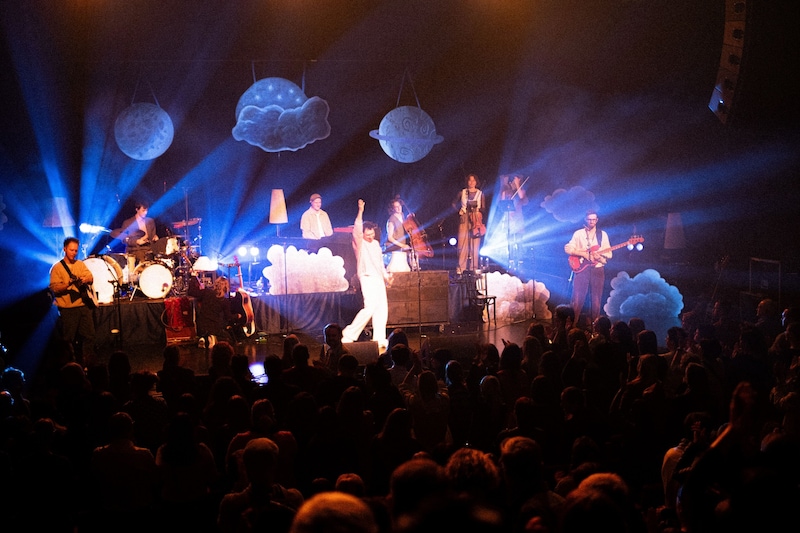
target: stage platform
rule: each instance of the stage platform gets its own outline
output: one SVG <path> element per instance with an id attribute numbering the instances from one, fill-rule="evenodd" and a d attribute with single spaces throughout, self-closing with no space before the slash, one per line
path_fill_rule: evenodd
<path id="1" fill-rule="evenodd" d="M 195 300 L 188 297 L 159 299 L 137 297 L 133 299 L 121 298 L 115 302 L 102 305 L 94 312 L 98 344 L 102 347 L 117 345 L 148 344 L 153 345 L 164 344 L 187 335 L 178 328 L 194 326 Z M 466 322 L 465 317 L 478 317 L 475 313 L 469 313 L 470 303 L 465 284 L 458 282 L 450 282 L 446 270 L 419 273 L 398 273 L 388 293 L 390 303 L 388 327 L 434 326 L 443 332 L 449 324 Z M 251 295 L 250 299 L 253 306 L 255 331 L 263 335 L 271 335 L 293 331 L 314 335 L 321 332 L 326 324 L 336 322 L 343 326 L 349 323 L 361 308 L 363 300 L 360 291 L 351 290 L 344 292 L 278 295 Z M 180 300 L 181 320 L 170 314 L 170 300 Z"/>
<path id="2" fill-rule="evenodd" d="M 426 343 L 434 348 L 448 347 L 471 358 L 477 343 L 492 342 L 502 349 L 504 339 L 521 343 L 531 320 L 499 325 L 482 321 L 479 313 L 471 312 L 466 287 L 460 282 L 447 283 L 447 278 L 433 272 L 422 278 L 402 277 L 391 295 L 389 329 L 400 326 L 406 331 L 412 348 L 421 350 Z M 129 353 L 133 370 L 157 370 L 161 369 L 163 348 L 169 344 L 178 346 L 185 364 L 201 375 L 207 373 L 209 350 L 198 347 L 194 328 L 195 299 L 183 297 L 170 299 L 137 298 L 99 306 L 95 314 L 99 357 L 102 362 L 117 348 Z M 253 364 L 259 363 L 270 353 L 281 355 L 284 337 L 291 333 L 297 335 L 309 348 L 313 358 L 317 358 L 323 345 L 323 327 L 332 321 L 347 325 L 362 306 L 361 293 L 352 290 L 348 292 L 288 295 L 259 295 L 250 297 L 254 310 L 255 334 L 242 336 L 236 346 L 237 353 L 246 354 Z M 169 313 L 178 309 L 185 315 L 183 324 Z M 369 338 L 364 333 L 362 340 Z M 191 327 L 178 329 L 182 325 Z"/>

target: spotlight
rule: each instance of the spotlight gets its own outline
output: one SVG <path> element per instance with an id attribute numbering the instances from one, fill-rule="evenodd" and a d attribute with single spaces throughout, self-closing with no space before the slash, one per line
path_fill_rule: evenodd
<path id="1" fill-rule="evenodd" d="M 238 248 L 237 252 L 239 256 L 245 256 L 248 254 L 248 250 L 247 246 L 243 245 L 242 245 Z"/>
<path id="2" fill-rule="evenodd" d="M 102 226 L 94 225 L 85 222 L 80 224 L 79 229 L 82 233 L 87 234 L 96 234 L 102 232 L 110 232 Z"/>
<path id="3" fill-rule="evenodd" d="M 638 251 L 642 251 L 643 249 L 643 245 L 642 243 L 638 243 L 636 246 L 636 250 Z"/>
<path id="4" fill-rule="evenodd" d="M 457 244 L 457 240 L 455 237 L 451 237 L 448 241 L 448 242 L 451 246 L 455 246 Z"/>
<path id="5" fill-rule="evenodd" d="M 630 252 L 631 251 L 634 249 L 634 245 L 630 243 L 627 244 L 627 248 Z"/>
<path id="6" fill-rule="evenodd" d="M 259 248 L 255 246 L 251 246 L 249 250 L 250 255 L 253 259 L 254 260 L 258 257 L 259 253 Z"/>

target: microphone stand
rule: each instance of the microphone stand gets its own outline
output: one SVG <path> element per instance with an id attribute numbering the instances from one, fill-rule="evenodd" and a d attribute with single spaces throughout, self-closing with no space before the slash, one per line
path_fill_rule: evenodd
<path id="1" fill-rule="evenodd" d="M 404 225 L 403 227 L 407 240 L 410 244 L 410 251 L 413 268 L 416 272 L 417 276 L 418 314 L 418 330 L 420 342 L 420 351 L 422 348 L 422 311 L 421 294 L 422 290 L 421 283 L 421 270 L 418 257 L 414 245 L 412 237 L 405 227 Z"/>
<path id="2" fill-rule="evenodd" d="M 122 291 L 120 282 L 116 277 L 116 273 L 111 269 L 111 265 L 105 260 L 106 254 L 100 254 L 99 257 L 103 258 L 103 260 L 107 269 L 111 275 L 111 281 L 109 281 L 113 286 L 113 298 L 117 316 L 117 328 L 112 328 L 111 331 L 112 335 L 116 335 L 116 338 L 114 342 L 115 348 L 119 349 L 123 347 L 122 332 L 122 318 L 120 300 Z"/>

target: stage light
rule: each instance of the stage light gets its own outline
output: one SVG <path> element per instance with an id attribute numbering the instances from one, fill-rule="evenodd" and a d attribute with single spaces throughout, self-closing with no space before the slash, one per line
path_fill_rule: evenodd
<path id="1" fill-rule="evenodd" d="M 102 226 L 94 225 L 86 223 L 81 223 L 79 227 L 80 232 L 87 234 L 96 234 L 102 232 L 111 232 L 107 229 Z"/>
<path id="2" fill-rule="evenodd" d="M 633 251 L 634 247 L 634 245 L 630 243 L 628 243 L 627 248 L 629 251 Z"/>
<path id="3" fill-rule="evenodd" d="M 250 255 L 253 259 L 254 260 L 258 257 L 259 253 L 259 248 L 255 246 L 251 246 L 253 247 L 250 247 L 249 252 Z"/>
<path id="4" fill-rule="evenodd" d="M 243 257 L 247 255 L 248 253 L 248 249 L 246 245 L 242 245 L 237 249 L 237 253 L 238 255 Z"/>
<path id="5" fill-rule="evenodd" d="M 451 237 L 448 241 L 448 243 L 452 246 L 456 246 L 457 242 L 457 240 L 455 237 Z"/>
<path id="6" fill-rule="evenodd" d="M 638 251 L 642 251 L 643 249 L 643 245 L 642 243 L 638 243 L 636 246 L 636 250 Z"/>

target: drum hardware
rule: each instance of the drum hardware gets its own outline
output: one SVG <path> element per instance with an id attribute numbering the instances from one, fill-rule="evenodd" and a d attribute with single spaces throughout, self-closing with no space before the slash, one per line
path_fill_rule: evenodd
<path id="1" fill-rule="evenodd" d="M 201 222 L 202 218 L 194 218 L 175 222 L 172 223 L 172 227 L 176 229 L 180 229 L 184 228 L 188 226 L 196 225 Z"/>

